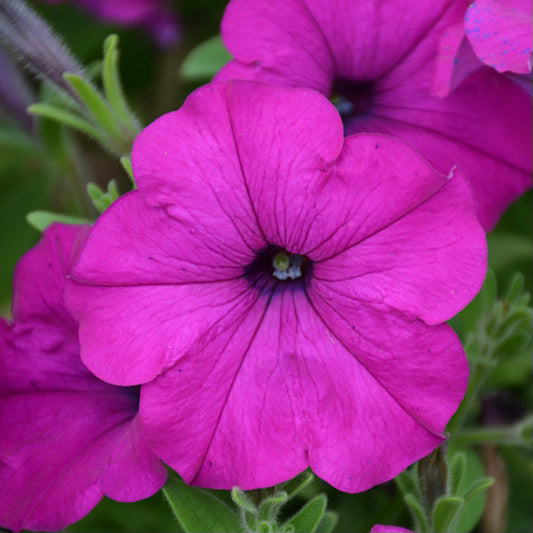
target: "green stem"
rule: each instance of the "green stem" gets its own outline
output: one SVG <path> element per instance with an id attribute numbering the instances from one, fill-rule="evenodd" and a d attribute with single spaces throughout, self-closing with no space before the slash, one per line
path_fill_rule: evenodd
<path id="1" fill-rule="evenodd" d="M 523 432 L 526 427 L 531 426 L 533 417 L 529 415 L 522 420 L 511 426 L 503 426 L 485 427 L 464 431 L 457 432 L 450 436 L 450 441 L 455 444 L 464 445 L 474 445 L 486 442 L 502 445 L 510 445 L 530 447 L 531 443 L 528 438 L 523 435 Z"/>
<path id="2" fill-rule="evenodd" d="M 469 360 L 471 367 L 471 373 L 467 390 L 463 399 L 457 411 L 447 426 L 447 432 L 452 436 L 460 430 L 470 413 L 475 402 L 479 397 L 479 393 L 485 381 L 489 377 L 494 367 L 489 363 L 494 359 L 496 345 L 484 336 L 484 325 L 478 329 L 478 336 L 486 342 L 481 343 L 478 353 L 469 354 Z"/>

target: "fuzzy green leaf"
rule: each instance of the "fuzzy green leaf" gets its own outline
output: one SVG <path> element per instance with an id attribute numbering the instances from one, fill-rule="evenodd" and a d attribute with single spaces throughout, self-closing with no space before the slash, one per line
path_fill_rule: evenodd
<path id="1" fill-rule="evenodd" d="M 265 520 L 270 521 L 275 519 L 282 505 L 288 501 L 288 494 L 284 491 L 279 491 L 273 495 L 266 498 L 262 500 L 259 506 L 259 520 Z"/>
<path id="2" fill-rule="evenodd" d="M 246 493 L 238 487 L 233 487 L 231 494 L 232 499 L 235 504 L 241 509 L 250 513 L 254 515 L 257 513 L 257 509 L 253 502 L 250 499 Z"/>
<path id="3" fill-rule="evenodd" d="M 283 484 L 283 490 L 287 493 L 289 500 L 293 497 L 307 486 L 313 481 L 314 477 L 313 473 L 309 470 L 305 470 L 289 481 Z"/>
<path id="4" fill-rule="evenodd" d="M 60 222 L 66 224 L 90 224 L 89 220 L 79 217 L 62 214 L 39 210 L 30 212 L 26 215 L 26 219 L 29 224 L 36 229 L 41 232 L 53 223 L 56 222 Z"/>
<path id="5" fill-rule="evenodd" d="M 121 157 L 120 158 L 120 162 L 122 166 L 128 175 L 128 176 L 132 182 L 132 183 L 135 189 L 136 187 L 135 180 L 133 175 L 133 171 L 132 167 L 131 158 L 127 156 L 123 156 Z"/>
<path id="6" fill-rule="evenodd" d="M 293 526 L 295 532 L 311 533 L 315 532 L 320 523 L 325 511 L 327 503 L 327 497 L 323 494 L 319 494 L 306 503 L 301 509 L 288 520 L 286 522 L 282 527 Z"/>
<path id="7" fill-rule="evenodd" d="M 437 500 L 433 512 L 433 523 L 434 527 L 433 529 L 434 533 L 447 533 L 455 530 L 453 526 L 454 526 L 458 519 L 458 515 L 465 502 L 463 498 L 458 496 L 443 496 Z"/>
<path id="8" fill-rule="evenodd" d="M 234 512 L 221 500 L 212 493 L 206 490 L 186 485 L 182 480 L 172 476 L 166 483 L 162 490 L 171 507 L 176 519 L 187 533 L 201 533 L 205 532 L 224 533 L 233 533 L 241 530 L 240 520 Z"/>
<path id="9" fill-rule="evenodd" d="M 46 103 L 36 103 L 28 107 L 27 111 L 32 114 L 51 119 L 65 125 L 78 130 L 92 137 L 101 143 L 105 145 L 107 141 L 106 137 L 93 125 L 71 112 Z"/>
<path id="10" fill-rule="evenodd" d="M 180 74 L 183 79 L 188 81 L 207 80 L 217 73 L 219 69 L 227 63 L 231 58 L 221 39 L 219 34 L 202 43 L 192 50 L 184 61 L 180 70 Z"/>
<path id="11" fill-rule="evenodd" d="M 98 124 L 113 137 L 121 137 L 121 131 L 114 114 L 110 109 L 106 101 L 90 83 L 80 76 L 72 73 L 65 73 L 64 77 L 74 90 L 79 97 L 83 102 L 96 123 Z"/>
<path id="12" fill-rule="evenodd" d="M 459 486 L 463 480 L 466 469 L 466 454 L 463 452 L 457 452 L 451 459 L 448 464 L 448 475 L 449 479 L 448 483 L 449 487 L 449 491 L 451 495 L 456 495 L 458 490 Z"/>
<path id="13" fill-rule="evenodd" d="M 429 526 L 427 518 L 424 510 L 422 506 L 414 494 L 410 493 L 404 496 L 404 500 L 408 506 L 417 525 L 417 532 L 422 533 L 429 533 Z"/>
<path id="14" fill-rule="evenodd" d="M 486 491 L 494 483 L 494 479 L 490 477 L 484 477 L 479 479 L 471 485 L 464 495 L 464 501 L 467 503 L 480 493 Z"/>
<path id="15" fill-rule="evenodd" d="M 102 74 L 105 95 L 111 108 L 116 115 L 133 133 L 137 133 L 140 128 L 138 122 L 130 108 L 125 97 L 120 79 L 118 66 L 119 60 L 118 39 L 118 35 L 109 35 L 104 42 L 104 58 Z"/>

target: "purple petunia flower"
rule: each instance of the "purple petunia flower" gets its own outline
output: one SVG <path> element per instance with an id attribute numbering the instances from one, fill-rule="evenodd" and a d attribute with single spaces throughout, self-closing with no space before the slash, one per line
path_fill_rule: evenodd
<path id="1" fill-rule="evenodd" d="M 172 11 L 167 0 L 69 0 L 76 3 L 103 21 L 112 24 L 123 26 L 139 26 L 145 28 L 160 46 L 166 47 L 175 43 L 180 35 L 179 22 L 176 16 Z M 62 3 L 67 0 L 38 0 L 50 3 Z"/>
<path id="2" fill-rule="evenodd" d="M 166 478 L 166 469 L 146 446 L 138 415 L 139 390 L 135 387 L 118 387 L 102 382 L 89 372 L 80 360 L 77 325 L 63 305 L 63 289 L 70 266 L 88 231 L 88 227 L 55 225 L 44 232 L 41 242 L 21 259 L 16 268 L 14 286 L 13 325 L 0 320 L 0 479 L 0 527 L 14 530 L 57 531 L 80 519 L 94 507 L 104 494 L 119 501 L 133 501 L 148 497 L 160 489 Z"/>
<path id="3" fill-rule="evenodd" d="M 411 530 L 396 526 L 376 524 L 370 531 L 369 533 L 415 533 Z"/>
<path id="4" fill-rule="evenodd" d="M 458 175 L 450 180 L 437 173 L 403 142 L 380 135 L 358 135 L 344 138 L 342 122 L 334 106 L 314 90 L 278 88 L 250 82 L 211 84 L 192 93 L 180 110 L 163 116 L 145 129 L 135 141 L 132 158 L 138 189 L 123 196 L 97 220 L 76 265 L 66 291 L 67 304 L 80 322 L 81 358 L 101 379 L 123 385 L 141 384 L 140 415 L 153 450 L 188 482 L 207 487 L 252 489 L 283 482 L 308 467 L 340 490 L 359 491 L 389 479 L 442 442 L 442 431 L 466 391 L 468 368 L 460 341 L 444 322 L 460 310 L 479 290 L 487 264 L 484 231 L 477 221 L 469 189 Z"/>
<path id="5" fill-rule="evenodd" d="M 510 202 L 531 186 L 531 99 L 511 81 L 489 68 L 479 68 L 468 76 L 447 98 L 438 98 L 435 77 L 442 68 L 441 63 L 449 32 L 458 27 L 464 35 L 463 20 L 469 0 L 434 0 L 422 3 L 405 0 L 365 1 L 328 0 L 230 0 L 222 24 L 222 36 L 230 52 L 236 58 L 218 73 L 218 80 L 234 78 L 264 81 L 285 86 L 312 88 L 335 100 L 344 119 L 347 133 L 368 132 L 395 135 L 411 143 L 439 172 L 446 173 L 455 164 L 472 186 L 481 221 L 486 229 L 491 229 Z"/>
<path id="6" fill-rule="evenodd" d="M 493 67 L 500 72 L 510 71 L 519 74 L 527 74 L 532 72 L 532 36 L 533 8 L 530 0 L 477 0 L 468 8 L 465 19 L 465 32 L 477 56 L 485 63 Z"/>

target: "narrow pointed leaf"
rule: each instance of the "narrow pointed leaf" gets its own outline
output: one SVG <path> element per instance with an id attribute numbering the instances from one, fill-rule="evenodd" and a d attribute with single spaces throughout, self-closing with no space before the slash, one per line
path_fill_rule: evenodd
<path id="1" fill-rule="evenodd" d="M 417 525 L 416 531 L 420 533 L 429 533 L 429 526 L 427 517 L 422 506 L 416 497 L 411 493 L 404 495 L 404 500 L 408 506 Z"/>
<path id="2" fill-rule="evenodd" d="M 478 480 L 465 492 L 464 497 L 464 501 L 468 503 L 471 500 L 478 494 L 488 489 L 494 483 L 494 479 L 490 477 L 485 477 Z"/>
<path id="3" fill-rule="evenodd" d="M 328 500 L 324 494 L 319 494 L 308 502 L 294 515 L 285 523 L 283 527 L 290 525 L 294 527 L 294 532 L 308 532 L 312 533 L 315 532 L 324 514 Z"/>
<path id="4" fill-rule="evenodd" d="M 445 496 L 438 499 L 433 510 L 433 517 L 434 533 L 447 533 L 454 530 L 453 526 L 456 522 L 458 518 L 458 514 L 464 505 L 464 499 L 458 496 Z"/>
<path id="5" fill-rule="evenodd" d="M 464 476 L 466 468 L 466 455 L 462 452 L 457 452 L 452 458 L 449 463 L 449 491 L 451 495 L 456 495 L 460 484 Z"/>
<path id="6" fill-rule="evenodd" d="M 395 478 L 395 481 L 399 489 L 403 496 L 405 496 L 410 493 L 415 495 L 417 491 L 417 485 L 414 479 L 411 469 L 406 469 Z"/>
<path id="7" fill-rule="evenodd" d="M 288 501 L 288 494 L 284 491 L 280 491 L 273 495 L 262 500 L 259 509 L 259 518 L 262 520 L 274 520 L 278 513 L 282 505 Z"/>
<path id="8" fill-rule="evenodd" d="M 90 224 L 89 220 L 79 217 L 56 213 L 38 210 L 29 213 L 26 215 L 26 219 L 29 224 L 36 229 L 41 232 L 54 222 L 60 222 L 66 224 Z"/>
<path id="9" fill-rule="evenodd" d="M 313 481 L 314 477 L 313 473 L 306 469 L 291 480 L 283 484 L 283 489 L 287 494 L 289 499 L 290 499 L 299 492 L 307 486 Z"/>
<path id="10" fill-rule="evenodd" d="M 118 68 L 119 59 L 118 40 L 118 35 L 109 35 L 104 43 L 104 58 L 102 75 L 105 95 L 112 109 L 119 119 L 133 132 L 137 133 L 140 128 L 128 104 L 123 91 Z"/>
<path id="11" fill-rule="evenodd" d="M 242 509 L 254 515 L 258 512 L 256 507 L 244 491 L 237 487 L 233 487 L 231 494 L 232 499 L 237 506 Z"/>
<path id="12" fill-rule="evenodd" d="M 120 162 L 122 166 L 128 175 L 128 176 L 132 182 L 132 183 L 135 189 L 136 187 L 135 180 L 133 174 L 132 164 L 130 158 L 126 156 L 122 156 L 121 158 L 120 156 Z"/>
<path id="13" fill-rule="evenodd" d="M 506 300 L 511 304 L 515 302 L 521 295 L 524 288 L 524 275 L 520 272 L 516 272 L 513 277 L 506 295 Z"/>
<path id="14" fill-rule="evenodd" d="M 99 130 L 87 121 L 72 113 L 63 109 L 44 103 L 36 103 L 28 107 L 28 112 L 39 116 L 53 120 L 78 130 L 92 137 L 101 143 L 105 145 L 107 141 L 104 135 L 101 134 Z"/>
<path id="15" fill-rule="evenodd" d="M 75 74 L 65 73 L 64 77 L 76 92 L 98 124 L 113 137 L 118 137 L 122 134 L 119 126 L 118 126 L 116 118 L 109 108 L 105 100 L 91 84 L 80 76 Z"/>
<path id="16" fill-rule="evenodd" d="M 240 521 L 236 514 L 221 500 L 212 493 L 200 488 L 188 486 L 181 480 L 174 478 L 170 478 L 162 489 L 165 496 L 168 501 L 177 520 L 187 533 L 213 532 L 218 533 L 233 533 L 241 530 Z"/>

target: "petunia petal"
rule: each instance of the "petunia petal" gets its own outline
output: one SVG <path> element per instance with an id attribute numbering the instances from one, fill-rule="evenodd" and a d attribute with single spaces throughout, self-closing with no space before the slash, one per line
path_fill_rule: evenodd
<path id="1" fill-rule="evenodd" d="M 411 530 L 396 526 L 376 524 L 377 525 L 373 526 L 369 533 L 415 533 Z"/>
<path id="2" fill-rule="evenodd" d="M 245 330 L 234 331 L 224 350 L 220 350 L 219 343 L 194 352 L 181 363 L 143 387 L 140 410 L 148 441 L 155 451 L 189 482 L 205 487 L 226 488 L 237 485 L 245 489 L 267 486 L 289 478 L 309 465 L 323 478 L 341 490 L 356 492 L 391 478 L 412 462 L 428 453 L 442 441 L 441 433 L 448 418 L 458 405 L 466 386 L 467 365 L 459 341 L 446 326 L 435 329 L 418 322 L 413 325 L 401 319 L 390 324 L 391 350 L 395 354 L 399 326 L 407 329 L 397 357 L 406 358 L 410 346 L 408 369 L 389 382 L 410 378 L 418 364 L 423 364 L 426 381 L 413 375 L 414 383 L 393 396 L 358 359 L 358 354 L 349 351 L 315 313 L 302 290 L 280 289 L 273 292 L 270 302 L 258 302 L 259 309 Z M 425 344 L 431 339 L 434 351 L 429 358 L 418 338 L 423 331 Z M 446 367 L 446 380 L 429 379 L 430 375 L 439 376 Z M 377 352 L 376 365 L 384 358 Z M 457 368 L 449 371 L 451 361 Z"/>
<path id="3" fill-rule="evenodd" d="M 203 87 L 191 95 L 179 111 L 165 115 L 144 130 L 137 139 L 133 151 L 133 163 L 139 190 L 149 205 L 164 206 L 171 216 L 192 228 L 194 223 L 207 244 L 216 249 L 225 246 L 232 250 L 244 245 L 256 251 L 269 242 L 280 239 L 278 229 L 285 220 L 272 220 L 271 216 L 287 216 L 286 203 L 295 190 L 300 190 L 308 174 L 315 184 L 317 170 L 325 169 L 340 153 L 343 141 L 343 127 L 335 108 L 319 94 L 307 89 L 289 90 L 248 82 L 234 82 Z M 262 205 L 277 204 L 276 195 L 281 196 L 278 210 L 263 218 Z M 300 207 L 295 201 L 292 218 L 301 217 Z M 278 176 L 291 175 L 287 179 L 278 186 Z"/>
<path id="4" fill-rule="evenodd" d="M 510 80 L 485 67 L 474 72 L 447 97 L 443 99 L 431 96 L 430 89 L 416 88 L 424 82 L 415 78 L 400 87 L 391 79 L 387 80 L 392 84 L 388 89 L 384 84 L 372 114 L 372 122 L 355 121 L 347 127 L 350 132 L 375 131 L 400 137 L 416 148 L 439 172 L 446 173 L 452 166 L 456 166 L 468 180 L 472 187 L 480 219 L 485 229 L 492 229 L 501 214 L 515 198 L 531 187 L 531 130 L 532 126 L 530 98 L 523 90 Z"/>
<path id="5" fill-rule="evenodd" d="M 15 269 L 13 285 L 14 289 L 12 314 L 16 321 L 33 321 L 64 327 L 69 330 L 75 335 L 77 327 L 65 308 L 63 301 L 63 294 L 65 278 L 70 271 L 89 232 L 91 226 L 71 226 L 60 224 L 54 224 L 44 232 L 41 240 L 34 248 L 19 260 Z"/>
<path id="6" fill-rule="evenodd" d="M 195 212 L 196 226 L 194 218 L 185 221 L 187 206 L 182 207 L 183 217 L 178 221 L 161 208 L 151 207 L 146 204 L 138 191 L 132 191 L 122 197 L 98 219 L 70 276 L 73 281 L 79 283 L 125 286 L 138 285 L 174 284 L 232 279 L 242 275 L 243 267 L 251 261 L 255 255 L 237 235 L 235 243 L 230 242 L 230 230 L 223 235 L 224 223 L 219 220 L 218 233 L 202 226 L 201 219 L 209 216 L 209 206 L 202 205 L 200 196 L 188 207 Z M 231 225 L 229 216 L 225 221 Z M 262 241 L 257 246 L 262 246 Z"/>
<path id="7" fill-rule="evenodd" d="M 438 173 L 418 154 L 402 141 L 381 135 L 355 135 L 346 137 L 341 156 L 324 172 L 317 176 L 322 179 L 307 180 L 305 186 L 297 183 L 297 177 L 285 172 L 280 177 L 281 182 L 295 181 L 293 193 L 281 202 L 287 212 L 285 216 L 278 217 L 292 228 L 294 239 L 283 242 L 290 251 L 307 255 L 315 262 L 341 252 L 363 239 L 386 227 L 405 214 L 424 202 L 447 183 L 446 177 Z M 295 220 L 293 213 L 295 202 L 305 216 Z"/>
<path id="8" fill-rule="evenodd" d="M 460 341 L 450 327 L 445 324 L 430 326 L 415 318 L 407 317 L 385 305 L 371 304 L 336 291 L 334 284 L 326 285 L 316 282 L 308 291 L 308 296 L 315 310 L 330 330 L 333 341 L 342 343 L 355 357 L 405 409 L 430 431 L 437 435 L 441 435 L 445 425 L 461 401 L 467 386 L 468 364 Z"/>
<path id="9" fill-rule="evenodd" d="M 123 385 L 134 385 L 149 381 L 172 365 L 187 353 L 195 343 L 214 338 L 228 326 L 227 316 L 245 316 L 257 298 L 257 292 L 251 288 L 245 278 L 228 282 L 204 283 L 181 285 L 158 285 L 106 287 L 77 284 L 68 288 L 67 296 L 72 313 L 80 322 L 79 334 L 82 361 L 100 378 L 111 383 Z"/>
<path id="10" fill-rule="evenodd" d="M 532 71 L 532 8 L 530 0 L 475 0 L 467 11 L 465 19 L 465 31 L 476 53 L 483 62 L 495 68 L 500 72 L 509 71 L 522 74 L 526 74 Z"/>
<path id="11" fill-rule="evenodd" d="M 313 287 L 317 279 L 332 295 L 343 294 L 357 300 L 380 303 L 397 309 L 411 316 L 420 317 L 429 324 L 438 324 L 452 317 L 474 297 L 482 285 L 486 270 L 487 250 L 484 231 L 477 220 L 469 189 L 460 176 L 453 176 L 448 183 L 429 198 L 381 229 L 365 238 L 347 243 L 345 250 L 315 264 L 313 271 Z M 366 214 L 379 213 L 379 196 L 368 199 L 361 215 L 363 222 L 372 218 Z M 393 196 L 394 182 L 389 182 L 389 195 Z M 387 187 L 383 186 L 383 195 L 386 196 Z"/>
<path id="12" fill-rule="evenodd" d="M 221 25 L 221 33 L 230 53 L 237 58 L 252 75 L 240 79 L 253 79 L 253 73 L 257 65 L 266 73 L 267 81 L 290 78 L 289 86 L 304 86 L 316 89 L 323 93 L 329 93 L 335 70 L 335 61 L 320 28 L 306 4 L 297 0 L 276 0 L 269 2 L 258 0 L 231 1 L 227 7 Z M 229 79 L 222 69 L 217 79 L 224 80 Z"/>
<path id="13" fill-rule="evenodd" d="M 74 370 L 44 354 L 33 341 L 31 331 L 28 340 L 25 335 L 17 335 L 16 345 L 7 353 L 3 351 L 0 361 L 0 378 L 2 385 L 0 408 L 0 424 L 2 431 L 0 446 L 0 483 L 9 489 L 0 499 L 1 526 L 16 530 L 24 529 L 54 531 L 59 530 L 80 519 L 92 509 L 103 495 L 101 483 L 110 454 L 116 444 L 115 435 L 118 428 L 128 423 L 136 410 L 136 399 L 96 379 L 87 372 L 86 376 L 69 376 Z"/>
<path id="14" fill-rule="evenodd" d="M 285 85 L 310 87 L 329 95 L 334 78 L 348 78 L 363 81 L 377 78 L 389 71 L 425 39 L 431 39 L 434 34 L 433 27 L 438 24 L 445 24 L 450 11 L 466 8 L 461 1 L 436 0 L 418 10 L 412 10 L 413 3 L 405 0 L 353 2 L 345 0 L 331 0 L 327 2 L 319 0 L 234 0 L 228 4 L 221 26 L 223 39 L 231 54 L 247 66 L 252 75 L 240 79 L 252 79 L 255 66 L 261 67 L 271 82 L 273 76 L 285 77 Z M 223 72 L 218 79 L 229 79 L 227 74 Z"/>
<path id="15" fill-rule="evenodd" d="M 120 438 L 117 434 L 114 449 L 110 456 L 102 483 L 102 490 L 106 495 L 114 500 L 128 502 L 148 497 L 156 493 L 163 485 L 167 476 L 166 468 L 147 446 L 138 415 L 137 413 L 132 420 L 121 428 L 123 434 Z M 123 482 L 127 476 L 128 483 Z"/>

